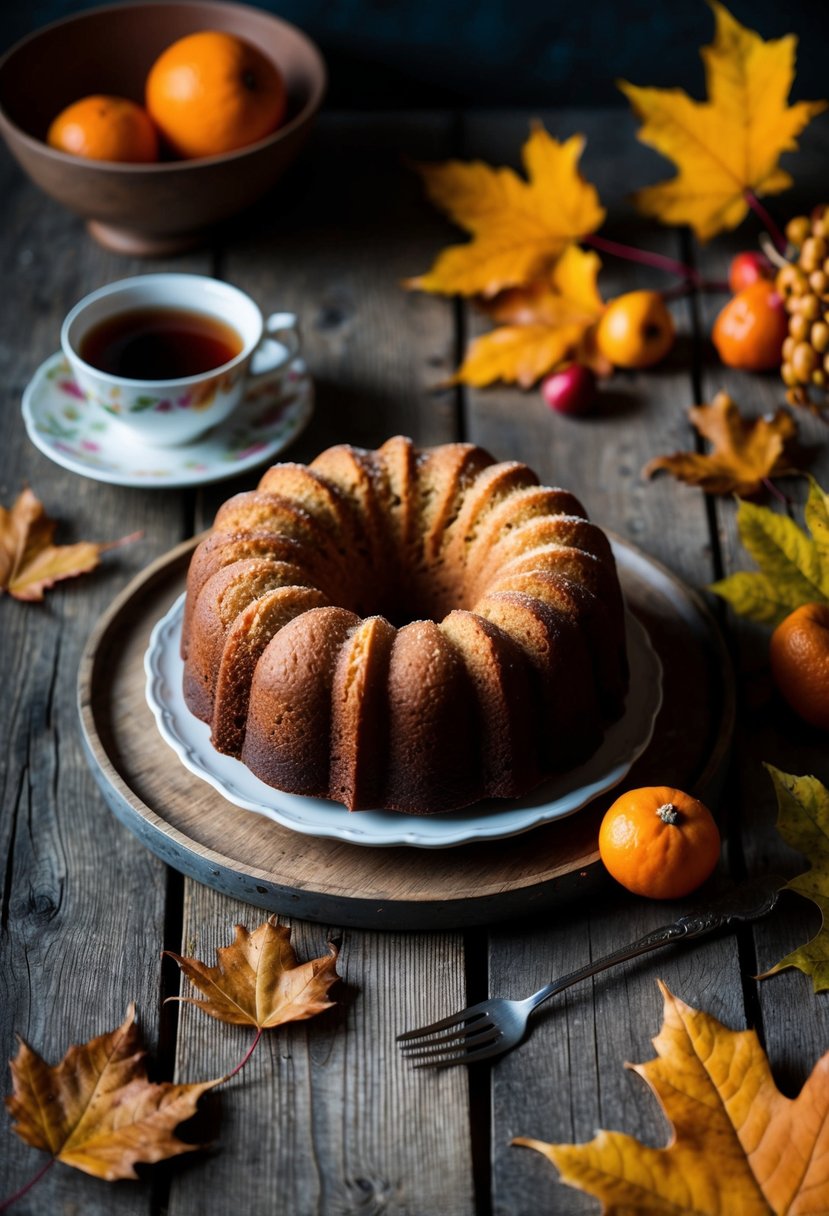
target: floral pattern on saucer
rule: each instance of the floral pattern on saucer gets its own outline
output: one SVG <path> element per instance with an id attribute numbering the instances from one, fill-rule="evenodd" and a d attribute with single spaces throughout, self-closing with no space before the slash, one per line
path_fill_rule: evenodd
<path id="1" fill-rule="evenodd" d="M 184 486 L 222 480 L 265 462 L 283 450 L 305 427 L 313 411 L 313 386 L 303 361 L 296 358 L 278 379 L 251 386 L 235 413 L 196 441 L 173 448 L 152 448 L 141 441 L 82 394 L 62 353 L 57 353 L 43 363 L 24 392 L 22 410 L 29 438 L 46 456 L 70 470 L 96 480 L 131 486 Z"/>

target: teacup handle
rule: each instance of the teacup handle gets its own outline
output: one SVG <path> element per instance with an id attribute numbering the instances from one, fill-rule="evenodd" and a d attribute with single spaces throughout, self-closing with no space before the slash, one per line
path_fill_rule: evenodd
<path id="1" fill-rule="evenodd" d="M 282 369 L 299 353 L 301 342 L 296 315 L 290 312 L 272 313 L 265 321 L 263 336 L 253 354 L 250 367 L 250 376 L 255 379 L 267 377 Z"/>

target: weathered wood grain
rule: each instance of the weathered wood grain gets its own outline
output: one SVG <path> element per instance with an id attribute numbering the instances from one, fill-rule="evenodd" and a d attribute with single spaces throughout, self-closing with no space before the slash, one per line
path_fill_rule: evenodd
<path id="1" fill-rule="evenodd" d="M 135 270 L 137 266 L 106 256 L 89 242 L 79 222 L 27 184 L 5 154 L 0 169 L 1 276 L 6 287 L 0 300 L 0 358 L 4 420 L 0 451 L 0 503 L 9 504 L 27 481 L 61 523 L 58 539 L 114 539 L 139 528 L 145 539 L 105 557 L 97 572 L 53 589 L 42 606 L 0 598 L 0 641 L 5 698 L 0 785 L 3 809 L 0 844 L 4 861 L 0 947 L 0 1050 L 4 1064 L 3 1092 L 10 1090 L 5 1060 L 15 1052 L 15 1032 L 23 1036 L 50 1061 L 58 1060 L 69 1045 L 117 1025 L 132 998 L 151 1045 L 158 1028 L 159 951 L 163 936 L 167 878 L 164 867 L 135 841 L 107 812 L 85 763 L 79 741 L 75 685 L 79 653 L 92 624 L 120 586 L 189 528 L 178 495 L 123 490 L 82 479 L 55 467 L 27 441 L 20 412 L 20 392 L 40 362 L 57 348 L 61 317 L 85 291 Z M 51 1211 L 112 1212 L 113 1197 L 104 1184 L 58 1166 L 16 1208 L 21 1214 Z M 11 1135 L 5 1108 L 0 1116 L 0 1197 L 5 1197 L 36 1172 L 44 1157 Z M 148 1212 L 151 1185 L 142 1183 L 118 1190 L 118 1212 Z"/>
<path id="2" fill-rule="evenodd" d="M 606 1125 L 664 1144 L 667 1131 L 653 1103 L 621 1062 L 648 1058 L 661 1015 L 654 976 L 732 1025 L 758 1024 L 783 1087 L 795 1090 L 828 1040 L 825 1005 L 796 972 L 753 985 L 746 977 L 804 939 L 813 920 L 791 900 L 769 923 L 732 937 L 634 963 L 573 990 L 541 1014 L 527 1042 L 483 1076 L 416 1074 L 401 1067 L 392 1036 L 490 991 L 517 996 L 668 919 L 677 911 L 608 891 L 607 896 L 574 906 L 566 921 L 512 923 L 493 932 L 394 934 L 349 930 L 343 936 L 341 1003 L 323 1018 L 267 1036 L 246 1069 L 223 1093 L 215 1152 L 155 1170 L 152 1182 L 111 1187 L 58 1167 L 15 1209 L 21 1212 L 253 1213 L 481 1216 L 592 1212 L 594 1201 L 557 1184 L 554 1170 L 537 1155 L 508 1146 L 513 1134 L 582 1141 Z M 0 502 L 8 503 L 26 478 L 65 524 L 62 536 L 112 538 L 143 527 L 146 540 L 109 556 L 97 573 L 54 590 L 41 608 L 0 599 L 0 646 L 6 690 L 0 843 L 6 863 L 0 910 L 0 1049 L 11 1055 L 17 1030 L 53 1060 L 72 1042 L 114 1025 L 133 996 L 151 1044 L 161 1039 L 161 1066 L 190 1081 L 222 1072 L 242 1057 L 250 1038 L 188 1007 L 158 1006 L 178 981 L 157 957 L 163 943 L 209 959 L 239 920 L 255 926 L 262 913 L 167 872 L 108 813 L 82 758 L 74 701 L 77 660 L 94 620 L 129 577 L 182 537 L 210 522 L 216 504 L 243 485 L 232 481 L 199 494 L 145 492 L 98 485 L 57 469 L 28 444 L 19 414 L 19 395 L 36 365 L 56 347 L 60 319 L 75 299 L 106 280 L 162 266 L 114 259 L 91 246 L 78 221 L 35 192 L 5 156 L 0 162 L 1 274 L 10 287 L 0 304 L 0 356 L 6 424 L 0 444 Z M 400 158 L 439 159 L 452 152 L 514 162 L 528 126 L 524 117 L 479 113 L 461 126 L 442 115 L 326 116 L 309 152 L 273 196 L 223 236 L 216 260 L 203 253 L 175 263 L 175 269 L 211 270 L 249 290 L 264 308 L 298 310 L 320 401 L 312 427 L 288 455 L 302 461 L 341 439 L 372 447 L 397 431 L 426 443 L 464 437 L 533 466 L 582 495 L 593 517 L 633 540 L 698 588 L 746 562 L 734 530 L 732 503 L 718 503 L 715 522 L 701 495 L 662 478 L 646 486 L 638 472 L 649 456 L 693 443 L 684 410 L 695 399 L 693 321 L 687 303 L 674 305 L 682 330 L 676 353 L 656 371 L 616 378 L 595 419 L 554 418 L 537 395 L 497 389 L 465 394 L 432 388 L 455 366 L 462 340 L 480 322 L 450 302 L 401 291 L 397 281 L 424 269 L 457 232 L 433 214 Z M 759 760 L 829 779 L 824 741 L 782 708 L 767 679 L 764 633 L 728 621 L 742 672 L 741 726 L 723 806 L 731 808 L 726 874 L 799 864 L 772 831 L 773 797 Z M 548 115 L 554 133 L 588 132 L 584 169 L 611 208 L 607 234 L 679 255 L 680 237 L 637 220 L 622 200 L 631 188 L 665 173 L 665 163 L 635 144 L 629 119 L 618 113 Z M 775 379 L 723 374 L 703 344 L 701 370 L 706 395 L 722 383 L 757 413 L 783 399 Z M 0 1116 L 0 1197 L 34 1174 L 42 1157 L 10 1135 L 6 1113 Z M 807 204 L 818 200 L 827 149 L 825 118 L 793 166 Z M 663 283 L 659 275 L 608 260 L 601 284 L 606 293 Z M 701 257 L 706 274 L 721 276 L 730 248 L 751 244 L 744 235 L 718 239 Z M 294 942 L 302 958 L 323 952 L 328 926 L 295 923 Z M 829 484 L 825 428 L 803 418 L 803 435 L 816 447 L 815 473 Z M 707 332 L 717 300 L 705 299 L 699 335 Z"/>
<path id="3" fill-rule="evenodd" d="M 348 1006 L 322 1023 L 276 1035 L 256 1064 L 256 1086 L 227 1096 L 222 1157 L 171 1188 L 170 1214 L 238 1208 L 253 1215 L 271 1213 L 278 1192 L 282 1210 L 301 1216 L 322 1213 L 441 1214 L 465 1216 L 473 1210 L 466 1076 L 456 1071 L 438 1079 L 411 1073 L 396 1056 L 392 1037 L 413 1019 L 431 1019 L 446 1004 L 463 1003 L 463 939 L 455 933 L 409 936 L 346 931 L 342 971 L 351 991 Z M 222 260 L 222 272 L 268 308 L 293 309 L 302 317 L 305 351 L 319 391 L 316 417 L 288 457 L 307 460 L 334 441 L 375 446 L 394 433 L 407 433 L 423 443 L 456 438 L 453 393 L 432 396 L 431 386 L 449 368 L 455 348 L 451 304 L 405 295 L 398 280 L 419 269 L 437 238 L 413 176 L 402 167 L 401 157 L 438 158 L 449 153 L 450 124 L 443 117 L 332 117 L 321 127 L 314 147 L 295 177 L 257 215 L 246 235 L 231 242 Z M 208 942 L 223 940 L 237 912 L 232 902 L 187 882 L 182 936 Z M 194 1057 L 214 1067 L 227 1058 L 227 1031 L 217 1024 L 197 1026 L 197 1011 L 181 1010 L 178 1066 L 186 1074 Z M 320 929 L 297 924 L 295 932 L 301 952 L 319 952 Z M 203 497 L 200 523 L 207 524 L 229 489 L 215 487 Z"/>
<path id="4" fill-rule="evenodd" d="M 580 987 L 550 1009 L 525 1045 L 492 1069 L 492 1118 L 493 1210 L 501 1216 L 530 1213 L 553 1205 L 558 1213 L 591 1213 L 594 1201 L 559 1184 L 549 1163 L 509 1144 L 518 1133 L 553 1141 L 588 1140 L 599 1126 L 624 1129 L 656 1144 L 665 1142 L 664 1121 L 622 1062 L 647 1059 L 661 1018 L 656 976 L 662 976 L 678 994 L 740 1025 L 744 1020 L 735 938 L 702 943 L 696 950 L 630 964 Z M 706 510 L 701 494 L 689 501 L 667 482 L 644 483 L 640 471 L 651 455 L 686 445 L 690 434 L 684 408 L 693 402 L 691 317 L 686 301 L 673 305 L 679 335 L 673 353 L 660 367 L 639 373 L 617 373 L 602 394 L 595 417 L 576 419 L 552 414 L 538 393 L 498 387 L 466 393 L 465 414 L 469 435 L 500 455 L 528 460 L 543 478 L 575 491 L 593 518 L 642 546 L 690 583 L 702 587 L 713 577 Z M 574 907 L 565 932 L 546 923 L 493 931 L 489 937 L 489 991 L 517 997 L 671 919 L 670 908 L 608 892 L 607 898 Z M 548 129 L 561 138 L 579 130 L 588 136 L 582 171 L 597 187 L 610 216 L 602 233 L 681 260 L 680 238 L 635 220 L 625 206 L 625 195 L 659 171 L 656 158 L 635 143 L 630 117 L 571 112 L 546 116 Z M 464 152 L 497 163 L 514 163 L 528 127 L 518 116 L 476 115 L 466 120 Z M 639 286 L 663 289 L 673 283 L 661 273 L 604 256 L 600 287 L 606 299 Z M 671 782 L 670 771 L 656 760 L 641 784 Z M 671 660 L 665 665 L 669 699 L 682 698 L 682 687 L 671 685 Z M 686 730 L 706 730 L 705 711 L 699 711 Z M 480 332 L 481 321 L 470 316 L 470 332 Z"/>
<path id="5" fill-rule="evenodd" d="M 785 846 L 774 829 L 776 804 L 770 780 L 762 766 L 765 761 L 789 773 L 811 773 L 829 785 L 829 752 L 825 735 L 799 721 L 776 694 L 770 679 L 767 655 L 769 630 L 742 620 L 728 610 L 728 630 L 734 642 L 742 692 L 729 794 L 735 820 L 739 825 L 740 864 L 752 873 L 778 869 L 788 876 L 803 871 L 804 860 Z M 824 997 L 813 997 L 810 978 L 790 970 L 757 984 L 758 1020 L 773 1067 L 787 1093 L 796 1092 L 829 1042 L 829 1005 Z M 723 367 L 707 337 L 723 298 L 711 296 L 701 301 L 703 398 L 708 401 L 720 387 L 729 392 L 747 416 L 756 417 L 785 405 L 785 391 L 776 373 L 748 374 Z M 826 161 L 829 154 L 829 121 L 819 118 L 802 137 L 802 151 L 786 159 L 797 188 L 770 201 L 771 212 L 783 223 L 791 216 L 806 212 L 826 197 Z M 818 931 L 819 916 L 811 904 L 791 897 L 778 914 L 753 929 L 753 949 L 745 962 L 750 970 L 763 971 Z M 726 272 L 730 258 L 739 250 L 755 248 L 759 226 L 751 217 L 735 234 L 724 234 L 697 255 L 705 276 L 721 278 Z M 735 503 L 721 499 L 716 503 L 716 523 L 723 573 L 756 568 L 738 539 Z M 824 487 L 829 485 L 829 447 L 826 424 L 797 409 L 800 442 L 810 453 L 809 469 Z M 791 512 L 801 525 L 806 488 L 804 480 L 784 479 L 779 487 L 795 501 Z M 765 505 L 782 510 L 772 498 Z"/>

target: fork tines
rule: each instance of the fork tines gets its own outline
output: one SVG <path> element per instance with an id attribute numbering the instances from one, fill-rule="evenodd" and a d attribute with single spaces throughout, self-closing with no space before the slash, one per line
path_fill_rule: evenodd
<path id="1" fill-rule="evenodd" d="M 469 1011 L 447 1017 L 427 1026 L 400 1034 L 397 1039 L 404 1057 L 413 1063 L 413 1067 L 446 1066 L 465 1063 L 498 1053 L 496 1045 L 502 1031 L 486 1016 L 485 1011 Z"/>

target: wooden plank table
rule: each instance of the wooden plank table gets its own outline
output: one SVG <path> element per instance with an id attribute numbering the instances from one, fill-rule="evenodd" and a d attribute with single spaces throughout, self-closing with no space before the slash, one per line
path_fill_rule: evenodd
<path id="1" fill-rule="evenodd" d="M 26 481 L 64 522 L 62 537 L 111 539 L 141 528 L 144 540 L 111 556 L 93 576 L 55 589 L 41 607 L 0 599 L 4 716 L 0 840 L 4 859 L 0 908 L 0 1049 L 5 1062 L 19 1033 L 53 1061 L 67 1046 L 116 1025 L 134 998 L 158 1076 L 194 1080 L 226 1070 L 241 1057 L 250 1038 L 187 1007 L 161 1004 L 179 986 L 176 969 L 160 961 L 162 947 L 210 958 L 238 920 L 254 927 L 262 914 L 166 869 L 109 814 L 83 758 L 75 702 L 78 657 L 95 620 L 127 581 L 154 558 L 210 522 L 218 502 L 255 479 L 194 492 L 124 490 L 77 477 L 49 463 L 25 437 L 19 407 L 22 389 L 40 361 L 57 348 L 60 319 L 79 296 L 113 278 L 170 267 L 227 277 L 267 307 L 295 310 L 302 319 L 307 357 L 319 390 L 316 417 L 289 456 L 305 461 L 333 441 L 375 446 L 396 432 L 424 444 L 470 438 L 502 458 L 525 459 L 546 480 L 565 484 L 586 501 L 592 517 L 632 540 L 697 588 L 748 563 L 735 533 L 734 506 L 663 479 L 646 485 L 639 472 L 650 456 L 694 444 L 685 408 L 723 385 L 754 414 L 783 399 L 777 378 L 739 375 L 720 368 L 706 337 L 718 299 L 693 297 L 674 306 L 681 335 L 674 354 L 655 372 L 616 376 L 595 419 L 553 417 L 536 392 L 436 389 L 481 321 L 465 306 L 400 290 L 400 279 L 423 270 L 455 233 L 429 208 L 403 159 L 482 156 L 494 163 L 516 163 L 528 115 L 476 114 L 325 115 L 302 162 L 272 197 L 205 250 L 171 262 L 135 263 L 104 253 L 88 240 L 79 221 L 31 188 L 6 155 L 0 163 L 3 298 L 0 343 L 4 421 L 0 452 L 0 500 L 7 505 Z M 546 918 L 460 932 L 410 934 L 348 929 L 340 956 L 345 996 L 330 1014 L 267 1036 L 244 1074 L 223 1093 L 214 1150 L 143 1173 L 141 1182 L 108 1185 L 58 1166 L 14 1208 L 15 1212 L 176 1214 L 452 1216 L 595 1212 L 594 1201 L 561 1185 L 542 1157 L 509 1146 L 513 1135 L 580 1141 L 602 1125 L 664 1144 L 665 1123 L 622 1061 L 648 1059 L 661 1014 L 655 978 L 731 1025 L 757 1027 L 783 1090 L 794 1093 L 829 1042 L 829 1006 L 796 971 L 759 984 L 751 978 L 816 929 L 817 915 L 793 899 L 767 923 L 612 972 L 572 990 L 538 1020 L 528 1042 L 492 1068 L 412 1073 L 396 1056 L 394 1034 L 490 992 L 516 997 L 663 922 L 676 910 L 623 895 L 608 885 L 605 895 Z M 781 707 L 768 682 L 764 632 L 725 620 L 740 678 L 740 712 L 723 804 L 730 830 L 723 877 L 802 865 L 773 832 L 774 798 L 760 761 L 829 781 L 826 741 Z M 607 234 L 697 261 L 709 277 L 723 277 L 730 254 L 754 240 L 752 225 L 699 251 L 682 234 L 642 223 L 624 201 L 629 189 L 665 174 L 663 162 L 636 143 L 628 114 L 595 112 L 544 114 L 553 134 L 587 133 L 584 168 L 610 210 Z M 780 200 L 780 215 L 818 202 L 829 133 L 825 120 L 808 133 L 795 168 L 799 190 Z M 5 1113 L 0 1138 L 0 1196 L 11 1193 L 36 1171 L 43 1158 L 10 1134 Z M 607 259 L 601 286 L 607 296 L 637 285 L 666 286 L 657 274 Z M 801 437 L 815 448 L 814 473 L 829 484 L 829 447 L 822 424 L 800 415 Z M 295 922 L 294 939 L 301 956 L 317 955 L 339 927 Z"/>

